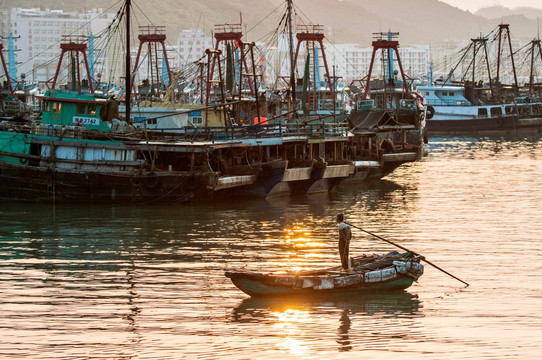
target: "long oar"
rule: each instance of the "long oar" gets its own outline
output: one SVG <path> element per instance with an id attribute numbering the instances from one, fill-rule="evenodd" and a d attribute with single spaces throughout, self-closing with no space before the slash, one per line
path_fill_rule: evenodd
<path id="1" fill-rule="evenodd" d="M 348 224 L 348 225 L 364 232 L 372 236 L 384 241 L 397 247 L 405 251 L 411 252 L 412 253 L 416 255 L 421 255 L 402 246 L 384 238 L 354 225 L 350 224 Z M 428 264 L 441 271 L 455 279 L 463 283 L 467 286 L 469 286 L 469 284 L 439 267 L 426 259 L 422 255 L 422 260 L 426 262 Z"/>

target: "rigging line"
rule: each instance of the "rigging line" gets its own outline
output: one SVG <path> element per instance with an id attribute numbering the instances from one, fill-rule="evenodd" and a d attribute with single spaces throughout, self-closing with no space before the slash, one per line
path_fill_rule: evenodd
<path id="1" fill-rule="evenodd" d="M 294 9 L 294 14 L 300 19 L 302 24 L 305 25 L 305 23 L 303 23 L 301 16 L 298 15 L 297 12 L 298 11 L 304 16 L 306 21 L 308 21 L 309 24 L 315 24 L 311 20 L 298 6 L 294 4 L 293 11 Z"/>
<path id="2" fill-rule="evenodd" d="M 355 67 L 353 63 L 349 61 L 347 57 L 332 43 L 326 38 L 328 37 L 324 37 L 324 41 L 332 47 L 336 52 L 336 54 L 339 54 L 343 60 L 345 60 L 346 65 L 350 65 L 354 68 Z M 341 64 L 341 69 L 346 71 L 347 69 L 347 67 Z"/>
<path id="3" fill-rule="evenodd" d="M 248 30 L 247 29 L 246 34 L 250 33 L 250 31 L 251 31 L 258 26 L 270 16 L 275 13 L 276 13 L 278 9 L 285 6 L 284 3 L 279 5 L 274 9 L 267 15 L 257 23 Z M 284 13 L 283 18 L 285 15 Z"/>
<path id="4" fill-rule="evenodd" d="M 120 4 L 124 4 L 125 2 L 125 0 L 119 0 L 113 3 L 107 8 L 105 10 L 103 13 L 107 13 L 110 9 L 115 8 Z M 122 8 L 122 5 L 121 6 Z M 118 12 L 117 13 L 118 15 Z"/>
<path id="5" fill-rule="evenodd" d="M 87 21 L 77 28 L 73 30 L 70 34 L 67 34 L 67 36 L 73 36 L 78 32 L 81 30 L 85 30 L 88 25 L 88 24 L 95 20 L 100 16 L 103 14 L 97 14 L 97 15 Z M 55 42 L 55 43 L 51 45 L 43 51 L 39 53 L 38 54 L 37 56 L 42 55 L 44 53 L 54 47 L 58 46 L 62 41 L 62 36 L 60 42 Z M 19 68 L 35 58 L 36 56 L 33 56 L 33 57 L 29 59 L 23 63 L 18 66 L 17 68 Z M 112 5 L 107 9 L 109 9 L 115 5 L 116 5 L 120 2 L 115 3 L 117 4 Z"/>
<path id="6" fill-rule="evenodd" d="M 112 37 L 113 41 L 112 50 L 113 54 L 112 54 L 114 59 L 118 54 L 122 52 L 122 44 L 119 45 L 120 40 L 119 36 L 114 36 L 116 37 Z M 115 65 L 114 64 L 110 64 L 109 72 L 108 77 L 109 83 L 114 74 L 114 69 Z M 117 28 L 117 32 L 120 33 L 120 32 Z M 105 64 L 104 63 L 103 68 L 105 68 Z"/>
<path id="7" fill-rule="evenodd" d="M 143 15 L 144 18 L 147 19 L 147 20 L 151 25 L 156 27 L 153 22 L 149 19 L 143 11 L 137 4 L 133 4 Z"/>
<path id="8" fill-rule="evenodd" d="M 465 51 L 462 57 L 456 65 L 450 72 L 448 76 L 444 82 L 443 82 L 442 86 L 444 86 L 448 81 L 455 71 L 459 65 L 467 55 L 472 45 L 472 43 L 470 43 L 470 44 Z M 466 72 L 462 79 L 463 80 L 464 80 L 466 76 Z M 470 67 L 470 64 L 468 68 L 467 66 L 467 72 Z"/>
<path id="9" fill-rule="evenodd" d="M 255 43 L 260 42 L 267 43 L 265 42 L 269 39 L 273 39 L 273 35 L 274 35 L 276 30 L 275 30 L 268 32 L 269 33 L 263 35 L 259 38 L 254 41 Z"/>
<path id="10" fill-rule="evenodd" d="M 256 41 L 272 41 L 277 34 L 278 34 L 279 28 L 277 27 L 276 26 L 273 30 L 265 34 Z M 264 39 L 266 40 L 263 40 Z M 268 39 L 270 40 L 267 40 Z"/>
<path id="11" fill-rule="evenodd" d="M 22 63 L 18 64 L 17 69 L 21 69 L 20 68 L 44 53 L 53 48 L 55 48 L 62 43 L 62 36 L 61 40 L 52 44 L 44 50 L 40 52 L 36 55 L 26 61 Z M 66 36 L 73 36 L 82 29 L 87 28 L 88 24 L 97 19 L 102 14 L 99 14 L 94 17 L 75 29 L 69 34 Z M 40 69 L 52 63 L 56 60 L 59 60 L 59 56 L 54 58 L 47 62 L 41 64 L 36 67 L 36 69 Z M 106 11 L 119 4 L 122 1 L 118 1 L 118 2 L 110 6 Z M 110 25 L 114 23 L 114 18 L 112 22 Z"/>
<path id="12" fill-rule="evenodd" d="M 194 46 L 196 36 L 199 29 L 199 27 L 203 14 L 201 12 L 196 25 L 196 30 L 194 33 L 193 40 L 192 38 L 192 43 L 188 52 L 188 58 L 190 58 L 191 53 L 192 55 L 192 50 Z M 188 64 L 187 59 L 184 59 L 180 53 L 178 53 L 178 54 L 183 61 L 186 66 Z M 203 30 L 202 32 L 204 35 L 205 37 L 205 33 Z M 174 51 L 177 52 L 177 50 Z"/>

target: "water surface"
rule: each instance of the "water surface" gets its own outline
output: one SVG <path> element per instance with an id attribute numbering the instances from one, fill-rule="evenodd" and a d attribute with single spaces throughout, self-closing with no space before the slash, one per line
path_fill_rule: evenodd
<path id="1" fill-rule="evenodd" d="M 64 359 L 68 358 L 119 359 L 348 359 L 364 357 L 372 359 L 540 359 L 542 327 L 542 244 L 542 141 L 537 138 L 431 138 L 423 161 L 401 167 L 382 181 L 363 183 L 353 180 L 345 181 L 332 193 L 301 198 L 164 206 L 70 206 L 0 203 L 0 358 Z M 313 299 L 251 299 L 236 288 L 223 276 L 226 269 L 266 270 L 308 269 L 339 264 L 334 215 L 344 211 L 349 222 L 425 255 L 431 262 L 471 284 L 468 288 L 427 264 L 419 283 L 400 293 Z M 388 252 L 396 248 L 354 229 L 351 254 Z"/>

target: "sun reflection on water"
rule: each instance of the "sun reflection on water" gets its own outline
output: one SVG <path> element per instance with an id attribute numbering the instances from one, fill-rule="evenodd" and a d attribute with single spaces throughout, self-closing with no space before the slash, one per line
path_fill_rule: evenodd
<path id="1" fill-rule="evenodd" d="M 310 323 L 312 319 L 310 312 L 306 310 L 290 308 L 280 311 L 272 311 L 268 314 L 272 317 L 276 318 L 276 322 L 274 322 L 273 327 L 278 333 L 278 335 L 284 338 L 284 341 L 277 343 L 277 345 L 280 349 L 285 350 L 290 354 L 298 356 L 305 356 L 310 354 L 311 350 L 306 341 L 297 339 L 297 337 L 302 337 L 303 332 L 299 325 Z"/>
<path id="2" fill-rule="evenodd" d="M 284 248 L 283 257 L 274 260 L 266 264 L 276 269 L 281 273 L 288 272 L 296 272 L 305 270 L 314 264 L 311 263 L 321 261 L 324 257 L 325 250 L 328 246 L 324 240 L 313 232 L 314 226 L 307 226 L 307 224 L 311 224 L 315 221 L 309 219 L 305 222 L 300 222 L 294 223 L 287 227 L 283 228 L 283 234 L 276 240 L 280 246 Z"/>

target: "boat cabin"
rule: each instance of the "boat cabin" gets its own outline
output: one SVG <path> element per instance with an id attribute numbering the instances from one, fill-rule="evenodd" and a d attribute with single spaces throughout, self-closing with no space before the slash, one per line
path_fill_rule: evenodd
<path id="1" fill-rule="evenodd" d="M 39 97 L 42 102 L 42 123 L 48 125 L 75 126 L 83 126 L 88 130 L 111 131 L 111 126 L 107 124 L 113 119 L 113 104 L 105 98 L 100 98 L 93 94 L 76 92 L 64 90 L 47 90 L 45 94 Z"/>
<path id="2" fill-rule="evenodd" d="M 472 105 L 465 96 L 465 90 L 463 87 L 451 86 L 444 86 L 432 85 L 428 86 L 420 85 L 417 87 L 417 91 L 421 93 L 424 98 L 425 98 L 427 105 L 434 106 L 467 106 Z"/>

